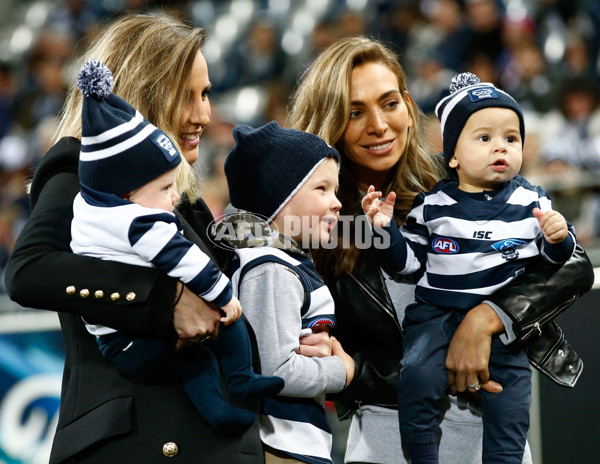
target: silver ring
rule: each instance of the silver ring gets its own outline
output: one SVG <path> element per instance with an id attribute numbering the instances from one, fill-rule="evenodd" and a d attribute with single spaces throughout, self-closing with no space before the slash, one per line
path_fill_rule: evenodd
<path id="1" fill-rule="evenodd" d="M 477 391 L 481 389 L 481 386 L 479 382 L 478 382 L 474 384 L 468 384 L 467 382 L 466 386 L 471 389 L 475 389 L 473 390 Z"/>

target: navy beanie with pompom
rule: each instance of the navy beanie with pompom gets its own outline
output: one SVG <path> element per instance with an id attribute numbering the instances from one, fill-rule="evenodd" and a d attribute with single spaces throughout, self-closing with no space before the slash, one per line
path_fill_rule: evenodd
<path id="1" fill-rule="evenodd" d="M 181 158 L 179 150 L 167 135 L 149 122 L 137 111 L 120 97 L 112 93 L 113 75 L 103 62 L 88 60 L 78 74 L 78 86 L 83 96 L 82 117 L 82 134 L 79 164 L 79 176 L 82 187 L 106 193 L 125 195 L 142 186 L 179 165 Z"/>
<path id="2" fill-rule="evenodd" d="M 261 127 L 255 128 L 245 125 L 239 125 L 234 128 L 233 133 L 236 144 L 229 154 L 225 162 L 225 172 L 229 188 L 230 202 L 236 208 L 261 215 L 271 221 L 302 186 L 323 161 L 333 157 L 339 164 L 339 155 L 337 151 L 318 136 L 298 130 L 281 128 L 275 120 Z"/>
<path id="3" fill-rule="evenodd" d="M 461 132 L 469 117 L 475 112 L 488 107 L 499 107 L 513 110 L 519 118 L 521 139 L 523 144 L 525 139 L 525 128 L 523 114 L 517 102 L 507 93 L 497 88 L 492 83 L 482 83 L 476 75 L 466 72 L 453 77 L 449 88 L 451 94 L 440 101 L 436 107 L 435 112 L 440 121 L 442 135 L 444 160 L 448 164 L 454 153 L 455 147 Z"/>

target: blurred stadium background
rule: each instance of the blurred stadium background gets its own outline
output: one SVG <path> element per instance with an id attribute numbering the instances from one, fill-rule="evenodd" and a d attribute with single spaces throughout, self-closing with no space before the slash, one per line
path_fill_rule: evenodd
<path id="1" fill-rule="evenodd" d="M 527 132 L 522 173 L 550 192 L 555 206 L 573 223 L 595 266 L 600 264 L 600 1 L 589 0 L 162 0 L 0 0 L 0 274 L 30 210 L 24 186 L 48 146 L 65 93 L 77 70 L 74 63 L 100 28 L 107 22 L 128 11 L 158 11 L 180 17 L 207 29 L 207 39 L 204 51 L 213 85 L 211 100 L 214 116 L 201 141 L 201 155 L 196 167 L 202 179 L 203 196 L 217 217 L 229 201 L 222 163 L 233 143 L 231 131 L 236 123 L 259 125 L 274 119 L 285 127 L 287 101 L 303 71 L 320 51 L 339 37 L 360 33 L 384 40 L 400 54 L 412 94 L 426 115 L 433 151 L 440 148 L 439 127 L 432 111 L 455 72 L 470 71 L 510 92 L 524 108 Z M 2 278 L 0 285 L 0 464 L 46 463 L 56 421 L 63 359 L 62 342 L 55 314 L 21 308 L 7 298 Z M 596 343 L 598 295 L 596 289 L 581 299 L 560 321 L 570 341 L 582 356 L 587 367 L 574 391 L 566 391 L 539 377 L 536 386 L 530 437 L 535 464 L 597 462 L 598 441 L 594 437 L 600 410 L 595 391 L 600 379 L 600 361 Z M 336 422 L 336 462 L 343 462 L 345 424 Z"/>

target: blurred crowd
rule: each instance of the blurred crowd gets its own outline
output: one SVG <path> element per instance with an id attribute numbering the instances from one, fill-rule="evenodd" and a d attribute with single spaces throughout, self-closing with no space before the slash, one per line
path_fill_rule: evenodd
<path id="1" fill-rule="evenodd" d="M 178 0 L 170 1 L 124 0 L 53 0 L 31 46 L 13 59 L 0 60 L 0 271 L 29 213 L 25 185 L 41 156 L 47 151 L 68 86 L 77 72 L 73 64 L 103 25 L 126 11 L 156 11 L 176 15 L 206 28 L 208 35 L 205 51 L 212 83 L 212 120 L 201 142 L 201 156 L 197 164 L 204 197 L 216 217 L 221 215 L 229 199 L 222 164 L 233 143 L 232 129 L 238 122 L 256 125 L 275 120 L 286 127 L 286 104 L 303 72 L 317 54 L 340 36 L 362 33 L 383 40 L 400 54 L 412 95 L 427 117 L 432 152 L 441 149 L 438 123 L 432 112 L 438 100 L 446 94 L 451 76 L 467 70 L 511 93 L 524 109 L 527 135 L 522 173 L 548 190 L 556 207 L 574 224 L 581 243 L 592 248 L 600 236 L 600 143 L 600 2 L 589 0 L 270 0 Z M 235 34 L 228 33 L 227 13 L 246 8 L 252 6 L 248 21 L 237 20 Z M 304 29 L 304 35 L 290 33 Z"/>

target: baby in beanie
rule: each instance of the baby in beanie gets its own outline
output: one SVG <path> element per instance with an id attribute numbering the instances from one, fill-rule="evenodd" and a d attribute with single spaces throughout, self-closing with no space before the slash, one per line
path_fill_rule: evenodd
<path id="1" fill-rule="evenodd" d="M 237 435 L 249 428 L 256 421 L 256 415 L 250 411 L 232 406 L 224 400 L 220 385 L 219 364 L 231 396 L 239 398 L 271 396 L 280 391 L 284 384 L 282 378 L 257 375 L 252 370 L 252 355 L 246 326 L 240 318 L 242 309 L 238 299 L 233 295 L 230 281 L 198 246 L 183 237 L 181 223 L 172 210 L 179 199 L 175 186 L 176 169 L 181 161 L 180 152 L 168 136 L 150 123 L 123 99 L 112 93 L 112 74 L 105 64 L 88 60 L 79 73 L 78 84 L 83 96 L 81 149 L 79 167 L 81 190 L 74 200 L 71 249 L 78 254 L 143 266 L 155 266 L 183 283 L 198 295 L 221 308 L 223 325 L 216 340 L 201 339 L 175 356 L 176 340 L 149 339 L 84 320 L 86 328 L 95 337 L 103 355 L 112 360 L 125 374 L 141 380 L 167 380 L 165 376 L 172 373 L 182 381 L 186 392 L 202 416 L 217 433 L 223 435 Z M 124 299 L 133 302 L 136 296 L 130 292 Z M 115 302 L 122 298 L 117 293 L 109 296 Z M 104 298 L 103 292 L 96 292 L 93 298 Z"/>
<path id="2" fill-rule="evenodd" d="M 486 301 L 486 297 L 507 284 L 522 272 L 529 262 L 540 256 L 550 264 L 563 263 L 571 257 L 575 246 L 574 230 L 558 212 L 552 210 L 550 199 L 541 187 L 532 185 L 518 174 L 521 167 L 525 132 L 522 110 L 513 98 L 490 83 L 483 83 L 472 73 L 463 73 L 453 78 L 450 85 L 451 94 L 437 103 L 436 112 L 441 124 L 444 157 L 448 167 L 456 171 L 459 180 L 441 180 L 431 191 L 417 195 L 404 226 L 400 230 L 393 220 L 394 191 L 381 201 L 381 193 L 371 186 L 362 202 L 363 209 L 374 227 L 374 234 L 389 238 L 379 243 L 390 243 L 390 247 L 377 249 L 381 265 L 392 274 L 423 273 L 415 289 L 415 303 L 407 307 L 404 322 L 404 351 L 398 384 L 398 408 L 402 443 L 413 464 L 438 463 L 437 440 L 440 411 L 438 402 L 448 390 L 449 382 L 445 366 L 449 344 L 456 330 L 470 310 Z M 507 334 L 492 337 L 489 372 L 450 381 L 464 382 L 470 392 L 479 391 L 483 414 L 483 462 L 506 463 L 521 463 L 526 442 L 531 398 L 531 376 L 526 347 L 510 347 L 511 321 L 503 318 Z"/>
<path id="3" fill-rule="evenodd" d="M 301 354 L 299 339 L 305 334 L 320 333 L 312 337 L 326 336 L 335 325 L 334 302 L 327 287 L 317 273 L 308 250 L 309 245 L 327 242 L 338 219 L 341 205 L 337 199 L 339 154 L 318 136 L 301 131 L 281 128 L 275 121 L 260 127 L 236 126 L 233 133 L 236 143 L 224 163 L 232 207 L 238 210 L 218 224 L 214 235 L 235 249 L 232 280 L 233 288 L 256 335 L 262 373 L 282 377 L 286 384 L 278 396 L 264 399 L 260 422 L 260 432 L 265 451 L 265 462 L 280 462 L 282 456 L 294 462 L 331 463 L 332 433 L 323 407 L 326 394 L 339 392 L 349 384 L 354 374 L 354 362 L 337 340 L 331 337 L 331 356 L 309 357 Z"/>

